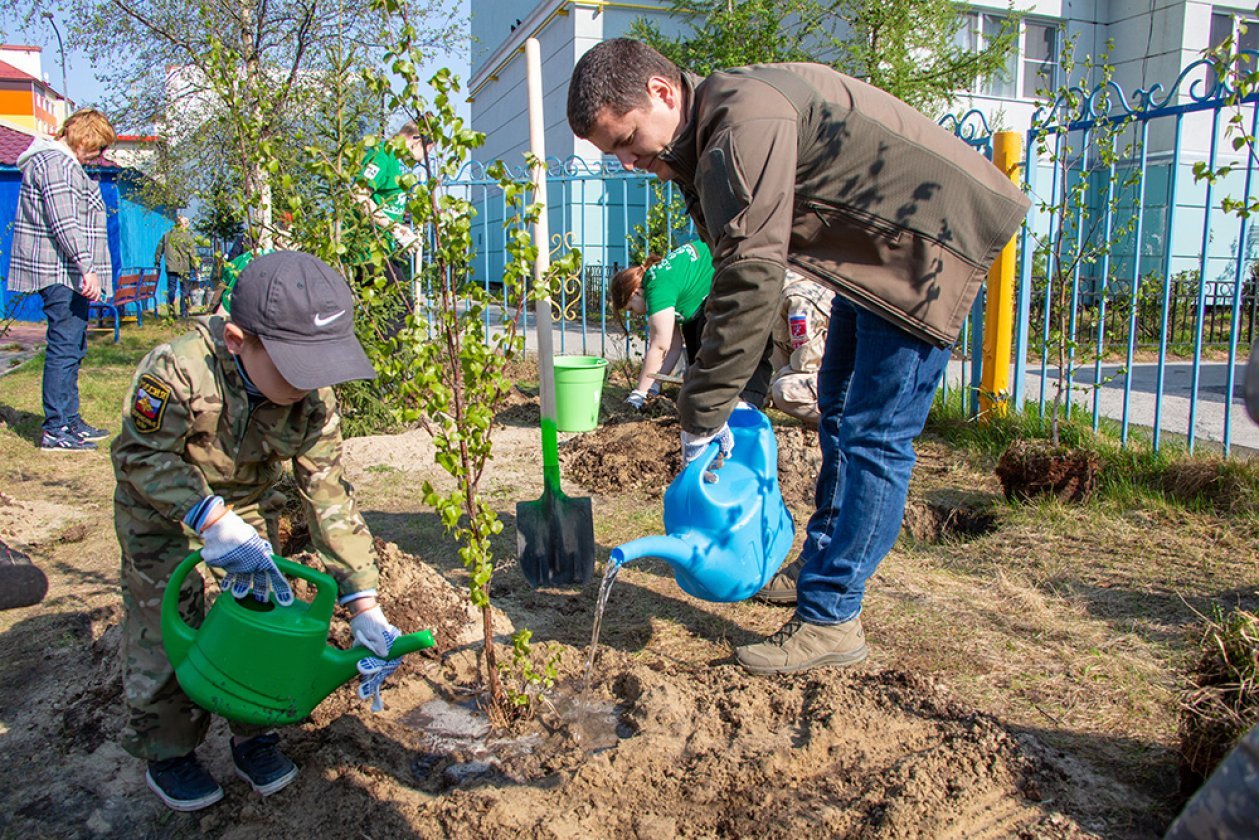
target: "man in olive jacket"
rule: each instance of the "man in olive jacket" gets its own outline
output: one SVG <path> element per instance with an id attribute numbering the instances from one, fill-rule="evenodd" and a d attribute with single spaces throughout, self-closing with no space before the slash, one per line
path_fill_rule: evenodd
<path id="1" fill-rule="evenodd" d="M 167 314 L 173 317 L 175 313 L 174 304 L 177 291 L 180 303 L 179 317 L 184 318 L 188 317 L 191 304 L 191 286 L 194 279 L 197 260 L 196 245 L 189 228 L 189 219 L 182 215 L 177 218 L 177 224 L 168 231 L 159 242 L 155 252 L 154 261 L 156 267 L 160 269 L 162 257 L 166 258 L 167 286 Z"/>
<path id="2" fill-rule="evenodd" d="M 577 64 L 569 87 L 568 118 L 572 130 L 629 168 L 645 169 L 680 186 L 698 230 L 712 251 L 715 269 L 701 349 L 679 396 L 684 457 L 694 459 L 714 440 L 727 450 L 734 444 L 726 421 L 762 355 L 788 266 L 836 291 L 818 383 L 822 461 L 808 537 L 800 557 L 777 576 L 764 593 L 779 603 L 796 603 L 796 615 L 765 642 L 736 649 L 737 660 L 752 673 L 783 673 L 860 662 L 868 655 L 859 617 L 866 581 L 892 546 L 900 527 L 914 457 L 913 441 L 921 431 L 956 337 L 991 263 L 1022 222 L 1030 203 L 1004 174 L 934 122 L 883 91 L 821 65 L 799 63 L 742 67 L 702 77 L 682 74 L 673 63 L 639 41 L 616 39 L 596 45 Z"/>

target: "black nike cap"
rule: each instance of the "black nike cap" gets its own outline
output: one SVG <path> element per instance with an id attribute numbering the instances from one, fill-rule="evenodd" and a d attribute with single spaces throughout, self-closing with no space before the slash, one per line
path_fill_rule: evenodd
<path id="1" fill-rule="evenodd" d="M 311 390 L 353 380 L 374 378 L 376 374 L 353 330 L 354 298 L 344 278 L 317 257 L 298 251 L 278 251 L 257 257 L 241 272 L 233 290 L 230 319 L 243 330 L 258 337 L 281 375 L 296 389 Z"/>

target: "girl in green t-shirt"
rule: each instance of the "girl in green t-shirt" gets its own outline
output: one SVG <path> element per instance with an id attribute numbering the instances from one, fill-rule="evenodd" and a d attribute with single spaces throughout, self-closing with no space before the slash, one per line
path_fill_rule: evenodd
<path id="1" fill-rule="evenodd" d="M 642 407 L 648 395 L 658 393 L 660 386 L 655 374 L 672 372 L 684 350 L 688 366 L 693 365 L 699 352 L 705 320 L 704 305 L 711 288 L 714 272 L 711 254 L 705 242 L 695 240 L 671 251 L 663 258 L 651 256 L 642 265 L 632 266 L 617 273 L 610 283 L 613 308 L 621 317 L 625 311 L 646 316 L 648 325 L 648 345 L 639 381 L 625 401 L 636 410 Z M 740 398 L 757 409 L 764 405 L 770 373 L 769 354 L 773 344 L 767 344 L 766 353 L 752 380 L 744 388 Z"/>
<path id="2" fill-rule="evenodd" d="M 614 276 L 611 285 L 612 303 L 618 314 L 626 311 L 647 317 L 649 339 L 640 379 L 625 402 L 640 409 L 648 394 L 658 392 L 660 383 L 653 378 L 657 373 L 673 371 L 682 352 L 686 351 L 688 364 L 692 364 L 699 349 L 704 320 L 704 302 L 710 290 L 713 274 L 710 250 L 703 242 L 697 240 L 673 250 L 663 258 L 652 256 L 644 264 L 626 268 Z"/>

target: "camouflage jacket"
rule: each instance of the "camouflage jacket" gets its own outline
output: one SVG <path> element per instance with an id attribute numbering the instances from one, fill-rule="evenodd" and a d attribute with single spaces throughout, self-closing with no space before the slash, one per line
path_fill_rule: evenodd
<path id="1" fill-rule="evenodd" d="M 772 331 L 774 380 L 793 374 L 812 374 L 817 372 L 821 364 L 835 291 L 788 269 Z"/>
<path id="2" fill-rule="evenodd" d="M 144 504 L 172 522 L 172 530 L 202 497 L 215 492 L 231 504 L 244 505 L 258 502 L 281 479 L 284 461 L 290 458 L 314 545 L 323 556 L 343 595 L 376 587 L 377 579 L 371 536 L 342 474 L 340 418 L 332 388 L 319 389 L 292 406 L 279 406 L 263 400 L 251 410 L 243 380 L 223 338 L 225 321 L 218 317 L 195 319 L 193 331 L 150 352 L 140 363 L 124 404 L 122 429 L 111 448 L 117 482 L 116 501 L 125 505 Z"/>

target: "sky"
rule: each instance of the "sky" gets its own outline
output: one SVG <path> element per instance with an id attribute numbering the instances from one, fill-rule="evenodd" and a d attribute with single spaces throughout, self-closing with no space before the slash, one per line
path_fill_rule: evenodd
<path id="1" fill-rule="evenodd" d="M 65 58 L 65 86 L 68 90 L 62 90 L 61 58 L 56 34 L 47 21 L 41 21 L 34 32 L 16 33 L 0 29 L 0 35 L 6 43 L 32 44 L 42 47 L 42 70 L 53 87 L 69 96 L 79 106 L 105 106 L 107 94 L 103 83 L 97 76 L 96 69 L 87 56 L 66 45 Z M 465 92 L 469 78 L 470 51 L 466 43 L 454 51 L 436 56 L 422 76 L 426 78 L 442 66 L 448 67 L 460 78 Z M 470 103 L 460 101 L 457 111 L 466 120 L 470 120 Z M 466 21 L 469 14 L 469 0 L 459 0 L 459 13 Z M 59 13 L 54 19 L 64 40 L 69 32 Z"/>

